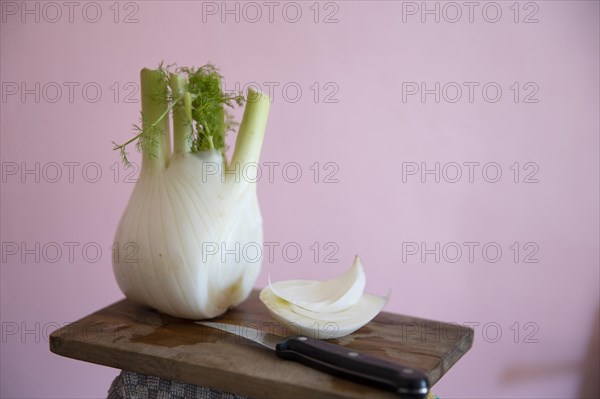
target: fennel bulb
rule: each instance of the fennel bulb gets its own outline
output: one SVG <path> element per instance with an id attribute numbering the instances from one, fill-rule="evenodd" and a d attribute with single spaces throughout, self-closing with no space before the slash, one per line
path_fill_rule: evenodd
<path id="1" fill-rule="evenodd" d="M 267 95 L 250 90 L 231 162 L 225 158 L 225 133 L 234 125 L 225 107 L 243 103 L 243 97 L 224 94 L 221 89 L 221 77 L 215 68 L 209 65 L 198 69 L 180 68 L 175 74 L 161 67 L 157 70 L 144 69 L 141 73 L 142 125 L 137 136 L 122 145 L 116 145 L 127 163 L 125 146 L 136 140 L 142 151 L 142 164 L 139 178 L 116 231 L 115 244 L 122 246 L 133 242 L 137 256 L 113 258 L 113 270 L 118 285 L 127 298 L 154 308 L 172 316 L 193 319 L 200 319 L 216 317 L 245 300 L 250 293 L 261 267 L 261 259 L 250 261 L 238 256 L 207 253 L 207 243 L 229 250 L 250 243 L 263 247 L 262 219 L 257 198 L 255 179 L 239 179 L 239 172 L 244 166 L 258 161 L 266 124 L 270 101 Z M 173 152 L 170 148 L 169 115 L 173 120 Z"/>

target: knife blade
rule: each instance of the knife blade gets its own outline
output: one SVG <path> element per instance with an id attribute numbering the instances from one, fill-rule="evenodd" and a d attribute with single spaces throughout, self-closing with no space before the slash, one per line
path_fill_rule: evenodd
<path id="1" fill-rule="evenodd" d="M 275 352 L 278 357 L 298 362 L 317 370 L 339 377 L 362 383 L 395 392 L 403 397 L 418 399 L 424 398 L 429 390 L 429 383 L 426 375 L 420 370 L 390 362 L 379 358 L 320 340 L 300 335 L 285 338 L 274 334 L 247 327 L 243 327 L 244 334 L 241 333 L 241 326 L 211 322 L 195 322 L 198 324 L 224 331 L 255 342 Z"/>

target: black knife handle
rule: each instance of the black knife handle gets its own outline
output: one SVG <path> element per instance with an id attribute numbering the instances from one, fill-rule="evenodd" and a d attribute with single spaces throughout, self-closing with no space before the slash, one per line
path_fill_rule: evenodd
<path id="1" fill-rule="evenodd" d="M 302 336 L 297 336 L 286 339 L 276 345 L 276 354 L 281 358 L 297 361 L 310 367 L 336 376 L 393 391 L 407 398 L 421 399 L 427 395 L 429 388 L 429 383 L 426 375 L 421 371 L 412 368 L 406 367 L 340 346 Z"/>

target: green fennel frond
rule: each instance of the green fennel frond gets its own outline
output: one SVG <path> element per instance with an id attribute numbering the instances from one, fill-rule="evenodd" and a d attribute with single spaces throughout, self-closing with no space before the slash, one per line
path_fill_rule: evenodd
<path id="1" fill-rule="evenodd" d="M 177 70 L 188 78 L 188 91 L 192 97 L 192 118 L 194 122 L 194 131 L 192 143 L 192 151 L 199 151 L 213 149 L 225 151 L 225 137 L 228 132 L 234 130 L 236 124 L 228 109 L 244 103 L 244 97 L 239 94 L 224 93 L 222 82 L 223 78 L 216 67 L 211 63 L 199 68 L 181 68 Z"/>
<path id="2" fill-rule="evenodd" d="M 199 68 L 177 67 L 173 64 L 165 65 L 161 63 L 157 70 L 163 77 L 164 81 L 168 84 L 171 74 L 177 74 L 186 78 L 187 84 L 187 90 L 183 95 L 175 96 L 170 89 L 166 93 L 167 98 L 157 98 L 157 102 L 166 100 L 169 105 L 167 111 L 155 121 L 149 121 L 142 115 L 144 129 L 134 124 L 135 137 L 122 144 L 115 144 L 114 150 L 120 150 L 123 163 L 127 166 L 129 162 L 125 148 L 130 143 L 137 141 L 136 146 L 138 150 L 152 155 L 158 143 L 157 136 L 166 133 L 157 126 L 176 107 L 185 106 L 192 129 L 190 140 L 192 152 L 208 150 L 218 150 L 225 154 L 226 148 L 225 139 L 227 132 L 234 131 L 238 124 L 228 109 L 243 105 L 245 100 L 244 96 L 238 93 L 226 93 L 223 89 L 223 78 L 216 67 L 209 63 Z"/>

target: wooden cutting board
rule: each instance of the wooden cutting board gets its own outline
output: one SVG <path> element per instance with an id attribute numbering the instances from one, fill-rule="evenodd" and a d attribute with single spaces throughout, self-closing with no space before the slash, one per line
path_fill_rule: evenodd
<path id="1" fill-rule="evenodd" d="M 274 352 L 231 334 L 199 325 L 191 321 L 174 318 L 128 300 L 122 300 L 81 319 L 52 333 L 50 337 L 50 350 L 56 354 L 89 362 L 185 382 L 248 396 L 265 398 L 300 397 L 364 398 L 398 398 L 394 394 L 343 380 L 290 361 L 279 359 Z M 330 342 L 408 366 L 422 369 L 426 372 L 432 386 L 473 346 L 473 329 L 462 326 L 383 312 L 368 324 L 351 335 Z M 237 325 L 242 334 L 247 327 L 284 335 L 286 329 L 271 319 L 255 290 L 246 302 L 213 321 Z M 293 334 L 293 328 L 287 327 L 287 335 Z"/>

